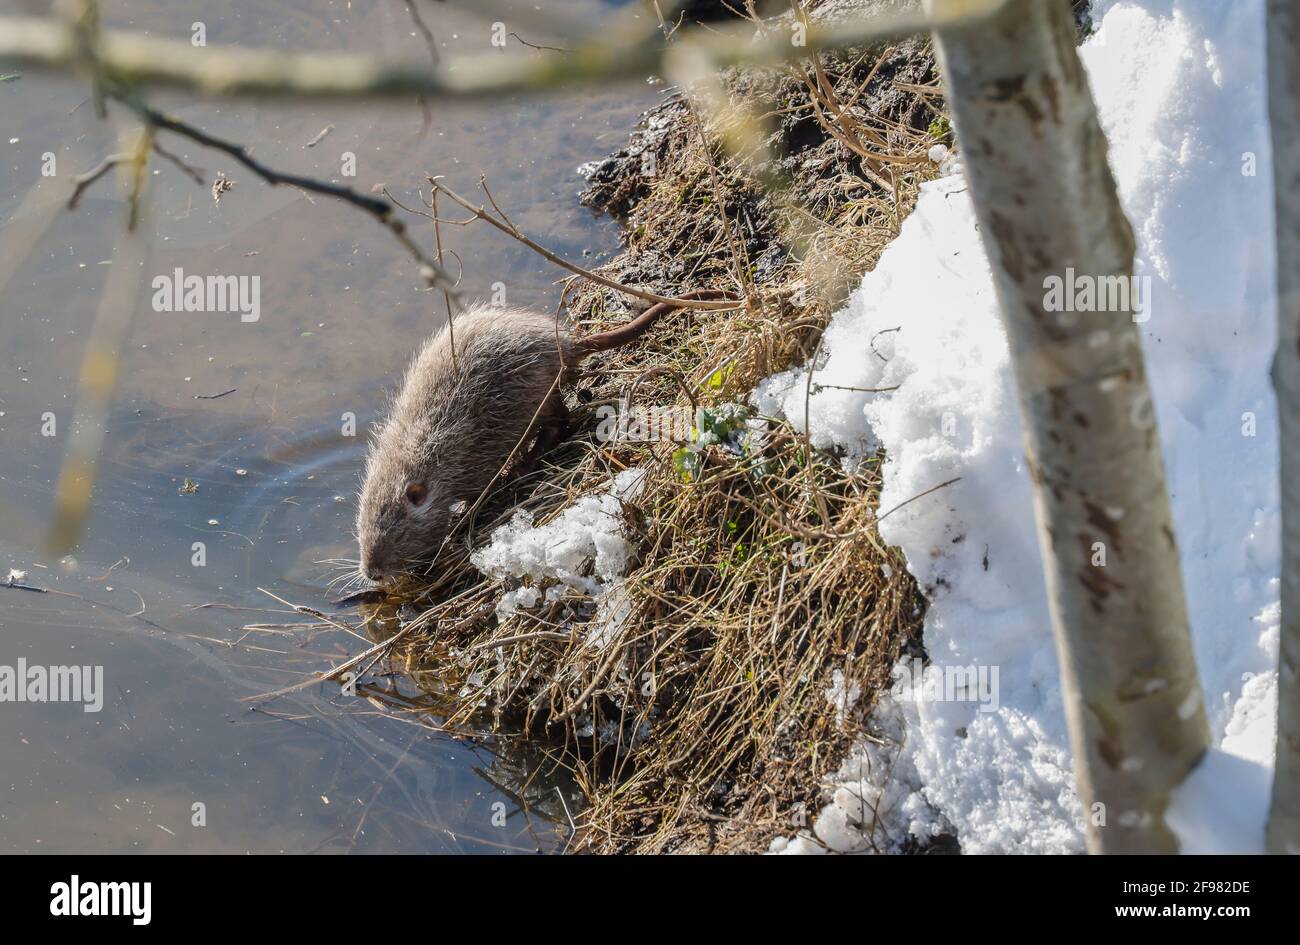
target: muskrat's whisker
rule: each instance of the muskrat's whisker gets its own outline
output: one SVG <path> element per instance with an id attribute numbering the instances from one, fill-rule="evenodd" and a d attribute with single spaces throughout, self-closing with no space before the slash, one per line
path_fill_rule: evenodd
<path id="1" fill-rule="evenodd" d="M 329 580 L 326 585 L 326 589 L 333 590 L 338 588 L 351 586 L 359 575 L 359 572 L 353 571 L 346 571 Z"/>

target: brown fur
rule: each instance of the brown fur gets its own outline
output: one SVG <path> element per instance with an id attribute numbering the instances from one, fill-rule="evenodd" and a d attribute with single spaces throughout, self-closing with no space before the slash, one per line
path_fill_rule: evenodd
<path id="1" fill-rule="evenodd" d="M 589 354 L 633 341 L 672 306 L 660 302 L 624 326 L 577 341 L 549 316 L 522 309 L 476 305 L 457 315 L 454 322 L 456 364 L 451 359 L 451 334 L 444 325 L 415 355 L 389 413 L 372 438 L 358 511 L 357 530 L 362 574 L 375 581 L 428 564 L 455 523 L 458 507 L 467 511 L 499 472 L 538 414 L 533 433 L 540 449 L 559 438 L 568 417 L 555 379 Z M 407 498 L 410 486 L 427 491 L 417 503 Z M 718 294 L 700 292 L 692 297 L 713 297 Z"/>

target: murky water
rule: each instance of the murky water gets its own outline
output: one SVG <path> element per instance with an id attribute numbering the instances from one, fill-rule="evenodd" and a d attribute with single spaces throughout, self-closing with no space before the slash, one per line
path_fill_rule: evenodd
<path id="1" fill-rule="evenodd" d="M 236 183 L 219 202 L 164 160 L 154 163 L 146 203 L 147 274 L 259 275 L 260 319 L 244 324 L 237 313 L 156 312 L 146 289 L 134 313 L 88 526 L 70 561 L 45 550 L 54 486 L 78 400 L 77 380 L 86 341 L 123 229 L 124 209 L 112 174 L 97 182 L 76 210 L 61 212 L 0 295 L 0 584 L 11 567 L 48 593 L 0 587 L 0 664 L 102 666 L 103 710 L 86 713 L 80 703 L 0 702 L 0 851 L 403 851 L 530 851 L 554 849 L 564 840 L 563 778 L 542 756 L 501 755 L 491 739 L 458 739 L 432 730 L 438 719 L 316 685 L 262 704 L 246 697 L 291 684 L 367 645 L 345 633 L 244 628 L 300 620 L 260 588 L 292 603 L 327 609 L 334 559 L 354 557 L 351 530 L 365 428 L 417 343 L 440 322 L 442 299 L 423 288 L 409 256 L 370 218 L 324 198 L 267 187 L 228 158 L 165 135 L 163 145 L 213 178 L 221 171 Z M 216 134 L 250 145 L 270 165 L 349 183 L 364 192 L 380 184 L 413 206 L 426 173 L 446 175 L 452 187 L 469 195 L 484 172 L 497 199 L 521 228 L 564 255 L 589 258 L 616 248 L 616 231 L 578 206 L 576 166 L 618 146 L 656 90 L 632 87 L 482 106 L 390 105 L 378 108 L 199 103 L 161 95 L 155 103 Z M 102 4 L 108 24 L 182 37 L 203 20 L 209 42 L 376 51 L 393 57 L 428 55 L 401 0 L 212 4 L 124 0 Z M 0 85 L 0 222 L 20 225 L 30 193 L 66 193 L 70 179 L 117 149 L 115 119 L 97 120 L 81 83 L 28 74 Z M 469 299 L 504 285 L 510 302 L 554 306 L 559 270 L 481 224 L 443 232 L 464 264 L 463 291 Z M 418 4 L 443 50 L 489 48 L 490 21 L 435 2 Z M 551 40 L 531 3 L 498 5 L 520 11 L 507 27 L 532 41 Z M 551 0 L 547 7 L 583 15 L 610 10 L 598 0 Z M 43 13 L 45 3 L 1 0 L 0 13 Z M 512 42 L 502 56 L 553 55 Z M 411 217 L 417 239 L 432 248 L 432 229 Z M 356 178 L 340 176 L 346 151 L 356 155 Z M 40 176 L 48 152 L 56 156 L 56 176 Z M 356 414 L 358 436 L 346 436 L 348 414 Z M 380 680 L 402 700 L 401 682 Z"/>

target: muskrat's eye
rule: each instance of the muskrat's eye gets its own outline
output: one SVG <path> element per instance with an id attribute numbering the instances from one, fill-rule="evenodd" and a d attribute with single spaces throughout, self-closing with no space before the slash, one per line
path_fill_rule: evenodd
<path id="1" fill-rule="evenodd" d="M 405 498 L 411 505 L 417 507 L 423 503 L 427 497 L 428 493 L 428 488 L 422 483 L 414 482 L 407 485 L 405 492 Z"/>

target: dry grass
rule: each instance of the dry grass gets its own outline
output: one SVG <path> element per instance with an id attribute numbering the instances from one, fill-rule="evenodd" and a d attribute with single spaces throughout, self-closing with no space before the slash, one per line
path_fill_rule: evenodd
<path id="1" fill-rule="evenodd" d="M 599 851 L 754 851 L 796 828 L 802 810 L 816 811 L 821 780 L 834 769 L 906 642 L 918 636 L 924 602 L 896 551 L 882 546 L 877 534 L 878 460 L 848 471 L 780 422 L 772 424 L 762 445 L 744 458 L 720 447 L 706 447 L 698 474 L 685 477 L 673 457 L 681 444 L 597 441 L 594 409 L 618 402 L 638 379 L 637 404 L 666 405 L 710 405 L 743 401 L 761 378 L 814 357 L 821 330 L 849 287 L 873 264 L 912 205 L 925 168 L 915 159 L 935 140 L 916 126 L 918 112 L 939 106 L 937 95 L 898 87 L 929 83 L 929 50 L 917 45 L 823 62 L 806 84 L 790 76 L 731 76 L 727 86 L 738 103 L 763 112 L 775 158 L 758 176 L 785 176 L 787 198 L 763 192 L 749 163 L 722 155 L 713 124 L 702 133 L 694 112 L 679 100 L 659 110 L 668 132 L 642 140 L 656 150 L 656 172 L 649 180 L 614 174 L 600 203 L 627 209 L 627 252 L 601 271 L 609 277 L 667 293 L 715 287 L 745 294 L 746 308 L 735 312 L 677 313 L 636 344 L 596 359 L 570 397 L 576 431 L 529 476 L 506 487 L 478 517 L 473 540 L 479 544 L 519 506 L 545 524 L 582 494 L 606 490 L 613 474 L 633 466 L 647 469 L 646 485 L 623 515 L 639 555 L 625 582 L 610 592 L 627 611 L 601 628 L 604 645 L 591 646 L 593 601 L 573 593 L 499 620 L 494 605 L 506 587 L 477 573 L 464 546 L 449 549 L 436 564 L 434 583 L 403 587 L 371 616 L 376 639 L 417 618 L 390 657 L 438 700 L 450 726 L 493 724 L 552 744 L 588 797 L 569 849 Z M 583 332 L 625 320 L 628 312 L 615 293 L 590 283 L 573 283 L 569 309 Z M 826 693 L 837 670 L 863 688 L 857 715 L 842 725 Z M 824 127 L 830 109 L 838 128 L 883 158 L 873 161 Z"/>

